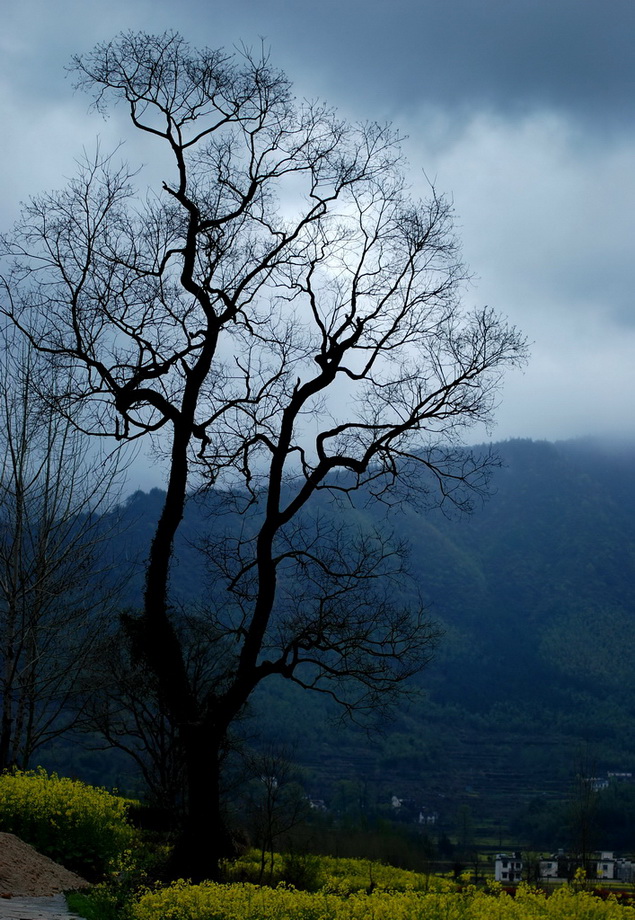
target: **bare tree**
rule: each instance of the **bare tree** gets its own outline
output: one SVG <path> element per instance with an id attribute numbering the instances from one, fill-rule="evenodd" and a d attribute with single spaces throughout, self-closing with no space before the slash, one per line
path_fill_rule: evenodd
<path id="1" fill-rule="evenodd" d="M 145 783 L 150 803 L 160 809 L 175 822 L 182 816 L 184 805 L 184 759 L 178 736 L 178 727 L 174 722 L 156 676 L 150 668 L 139 646 L 143 639 L 143 625 L 133 611 L 127 610 L 111 620 L 85 660 L 81 681 L 82 711 L 79 727 L 85 731 L 101 735 L 108 746 L 117 748 L 127 754 L 135 763 Z M 184 655 L 189 681 L 197 698 L 202 698 L 211 688 L 216 668 L 216 660 L 221 657 L 216 634 L 210 636 L 211 613 L 203 617 L 198 611 L 183 609 L 175 617 L 178 640 Z M 229 747 L 219 752 L 219 757 L 229 752 Z"/>
<path id="2" fill-rule="evenodd" d="M 0 385 L 0 688 L 1 703 L 0 770 L 14 764 L 26 769 L 37 749 L 73 726 L 77 713 L 76 696 L 81 663 L 98 633 L 101 608 L 112 595 L 115 583 L 105 581 L 104 560 L 99 558 L 102 545 L 111 534 L 101 515 L 116 501 L 117 459 L 97 463 L 86 459 L 86 444 L 72 425 L 39 399 L 42 367 L 36 352 L 11 329 L 2 329 L 2 366 Z"/>
<path id="3" fill-rule="evenodd" d="M 307 797 L 297 778 L 298 771 L 294 767 L 285 749 L 270 743 L 261 753 L 253 753 L 247 757 L 247 767 L 254 777 L 250 784 L 247 796 L 247 806 L 256 843 L 260 850 L 259 883 L 263 885 L 267 871 L 269 884 L 273 881 L 275 848 L 280 841 L 307 818 L 310 810 Z"/>
<path id="4" fill-rule="evenodd" d="M 145 784 L 149 803 L 162 811 L 173 822 L 183 808 L 183 763 L 175 726 L 162 702 L 156 679 L 142 658 L 134 654 L 134 644 L 126 628 L 133 622 L 129 613 L 124 613 L 119 620 L 112 622 L 94 647 L 84 667 L 81 684 L 83 701 L 80 728 L 103 739 L 103 745 L 120 749 L 133 760 Z"/>
<path id="5" fill-rule="evenodd" d="M 596 773 L 596 765 L 594 759 L 586 746 L 577 752 L 574 776 L 567 811 L 571 842 L 571 850 L 574 855 L 576 864 L 572 869 L 582 868 L 588 876 L 592 874 L 592 858 L 597 836 L 597 816 L 599 801 Z"/>
<path id="6" fill-rule="evenodd" d="M 388 126 L 347 124 L 323 105 L 295 102 L 288 81 L 262 55 L 191 49 L 180 36 L 125 34 L 73 62 L 79 86 L 93 93 L 98 110 L 122 99 L 135 126 L 171 154 L 175 172 L 154 196 L 139 197 L 132 170 L 99 153 L 80 164 L 76 178 L 62 191 L 32 199 L 4 250 L 11 260 L 4 277 L 4 309 L 37 348 L 73 376 L 58 404 L 71 417 L 79 405 L 88 431 L 125 440 L 149 436 L 167 460 L 167 493 L 150 552 L 138 647 L 152 672 L 176 730 L 185 765 L 187 814 L 180 851 L 188 876 L 205 877 L 231 846 L 219 802 L 219 752 L 230 728 L 261 680 L 275 674 L 332 695 L 351 709 L 382 700 L 427 662 L 435 636 L 421 611 L 382 586 L 382 577 L 400 574 L 401 564 L 391 545 L 362 527 L 356 539 L 323 541 L 324 527 L 308 518 L 325 491 L 345 496 L 362 487 L 369 499 L 388 498 L 415 483 L 414 469 L 427 470 L 429 488 L 458 503 L 468 501 L 463 487 L 480 485 L 485 462 L 458 449 L 464 427 L 490 419 L 502 369 L 525 358 L 524 340 L 488 309 L 465 312 L 460 303 L 465 277 L 452 227 L 452 207 L 432 189 L 427 201 L 414 201 L 405 182 L 399 139 Z M 232 490 L 233 500 L 255 510 L 214 559 L 218 581 L 208 604 L 213 679 L 194 688 L 170 599 L 169 578 L 173 545 L 190 489 L 199 484 Z M 302 588 L 289 589 L 291 574 L 303 576 Z"/>

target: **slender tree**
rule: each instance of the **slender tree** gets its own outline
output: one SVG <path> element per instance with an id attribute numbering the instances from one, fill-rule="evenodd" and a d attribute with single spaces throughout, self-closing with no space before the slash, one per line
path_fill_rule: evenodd
<path id="1" fill-rule="evenodd" d="M 589 875 L 592 871 L 591 861 L 596 842 L 597 835 L 599 796 L 597 781 L 593 776 L 596 772 L 593 758 L 585 747 L 577 753 L 577 761 L 567 810 L 571 844 L 571 851 L 575 859 L 574 869 L 581 868 Z"/>
<path id="2" fill-rule="evenodd" d="M 149 436 L 167 461 L 167 491 L 148 560 L 144 604 L 134 645 L 155 676 L 184 757 L 187 807 L 180 853 L 189 876 L 207 876 L 231 846 L 219 799 L 219 754 L 230 728 L 261 681 L 275 674 L 330 694 L 351 710 L 383 701 L 427 661 L 435 634 L 419 609 L 404 603 L 384 579 L 401 578 L 400 551 L 363 526 L 357 534 L 327 527 L 319 495 L 363 490 L 368 499 L 391 499 L 415 482 L 414 469 L 428 471 L 428 488 L 461 504 L 466 486 L 479 487 L 485 463 L 458 449 L 464 427 L 490 419 L 502 369 L 525 358 L 524 340 L 490 310 L 464 311 L 460 303 L 465 277 L 452 227 L 452 207 L 432 189 L 426 202 L 412 199 L 398 138 L 388 126 L 348 124 L 323 105 L 295 102 L 288 80 L 262 55 L 191 49 L 179 35 L 123 34 L 72 63 L 80 87 L 93 93 L 98 110 L 123 100 L 135 127 L 171 155 L 174 170 L 153 196 L 139 197 L 134 173 L 111 156 L 87 157 L 66 189 L 31 200 L 11 238 L 5 241 L 4 309 L 35 346 L 72 377 L 57 402 L 70 418 L 80 406 L 89 431 L 124 441 Z M 210 663 L 206 680 L 193 680 L 169 592 L 170 561 L 188 493 L 200 483 L 232 497 L 244 523 L 228 528 L 214 550 L 215 586 L 200 620 Z"/>
<path id="3" fill-rule="evenodd" d="M 126 628 L 131 614 L 123 614 L 120 620 L 110 622 L 84 664 L 82 680 L 82 716 L 78 726 L 94 737 L 101 736 L 105 748 L 118 748 L 133 760 L 145 786 L 147 802 L 159 810 L 170 823 L 175 823 L 183 807 L 183 764 L 175 725 L 162 703 L 156 680 L 143 659 L 133 653 Z"/>
<path id="4" fill-rule="evenodd" d="M 27 768 L 35 752 L 45 743 L 69 730 L 77 719 L 78 665 L 87 655 L 98 634 L 104 606 L 112 600 L 116 582 L 107 578 L 101 548 L 112 532 L 101 516 L 117 499 L 118 459 L 86 460 L 86 443 L 73 426 L 40 398 L 43 368 L 37 354 L 24 339 L 16 339 L 14 328 L 2 330 L 2 366 L 0 386 L 0 770 L 12 765 Z"/>
<path id="5" fill-rule="evenodd" d="M 250 828 L 254 836 L 254 842 L 260 851 L 259 883 L 263 884 L 268 873 L 268 884 L 273 881 L 275 847 L 308 817 L 310 806 L 288 754 L 284 749 L 270 743 L 262 752 L 249 754 L 245 763 L 252 776 L 246 799 Z"/>

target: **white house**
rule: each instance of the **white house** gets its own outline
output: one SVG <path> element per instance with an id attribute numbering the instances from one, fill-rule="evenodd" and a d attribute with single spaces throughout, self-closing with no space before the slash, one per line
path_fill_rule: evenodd
<path id="1" fill-rule="evenodd" d="M 588 864 L 589 877 L 601 880 L 616 880 L 631 882 L 635 879 L 635 865 L 631 860 L 623 858 L 616 858 L 612 851 L 601 851 L 594 855 Z M 560 852 L 541 859 L 539 865 L 540 878 L 546 879 L 569 878 L 578 863 L 576 857 Z M 595 876 L 592 872 L 595 867 Z"/>
<path id="2" fill-rule="evenodd" d="M 616 878 L 616 861 L 613 852 L 607 851 L 602 851 L 599 858 L 596 863 L 596 875 L 598 879 L 609 880 Z"/>
<path id="3" fill-rule="evenodd" d="M 539 872 L 540 878 L 558 878 L 558 860 L 555 855 L 545 859 L 541 859 L 539 863 Z"/>
<path id="4" fill-rule="evenodd" d="M 497 854 L 495 857 L 494 867 L 495 873 L 495 880 L 503 882 L 512 883 L 521 881 L 523 864 L 520 853 L 517 852 L 512 855 L 502 854 Z"/>

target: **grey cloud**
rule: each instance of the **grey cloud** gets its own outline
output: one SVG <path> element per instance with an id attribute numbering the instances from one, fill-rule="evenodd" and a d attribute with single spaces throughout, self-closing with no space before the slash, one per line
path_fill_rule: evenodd
<path id="1" fill-rule="evenodd" d="M 24 92 L 59 91 L 62 67 L 71 55 L 123 29 L 178 29 L 195 44 L 230 45 L 243 41 L 254 46 L 262 39 L 272 48 L 273 61 L 286 69 L 303 91 L 339 100 L 369 117 L 405 112 L 424 103 L 469 112 L 484 106 L 510 113 L 537 107 L 551 107 L 600 121 L 607 127 L 631 124 L 635 113 L 635 67 L 632 46 L 635 29 L 635 4 L 630 0 L 395 0 L 324 0 L 318 5 L 306 2 L 236 0 L 232 5 L 206 0 L 154 0 L 112 1 L 108 9 L 72 0 L 51 7 L 36 0 L 26 0 L 9 15 L 8 31 L 19 29 L 26 45 L 32 39 L 30 52 L 12 57 L 11 65 Z M 43 70 L 53 79 L 40 80 Z"/>
<path id="2" fill-rule="evenodd" d="M 326 90 L 387 109 L 397 104 L 406 108 L 421 102 L 468 109 L 485 104 L 506 111 L 548 106 L 617 124 L 634 115 L 635 79 L 632 46 L 635 33 L 635 4 L 630 0 L 422 0 L 374 0 L 324 0 L 319 6 L 275 0 L 264 5 L 238 2 L 236 10 L 224 18 L 223 30 L 234 24 L 248 41 L 262 34 L 271 45 L 277 60 L 279 49 L 293 71 L 308 69 L 321 76 Z"/>
<path id="3" fill-rule="evenodd" d="M 72 158 L 99 133 L 107 149 L 119 139 L 125 113 L 107 123 L 86 116 L 88 99 L 73 95 L 62 69 L 72 55 L 128 29 L 159 32 L 176 27 L 192 44 L 230 47 L 239 42 L 270 47 L 272 63 L 286 70 L 300 96 L 321 96 L 351 118 L 392 119 L 410 138 L 406 145 L 415 191 L 428 192 L 418 167 L 454 198 L 466 259 L 477 280 L 466 296 L 469 304 L 488 303 L 517 323 L 535 344 L 527 373 L 508 376 L 495 436 L 565 437 L 599 431 L 633 430 L 635 312 L 632 250 L 635 206 L 632 164 L 635 160 L 635 66 L 631 46 L 635 30 L 634 0 L 376 0 L 295 0 L 179 0 L 114 0 L 106 7 L 82 0 L 24 0 L 7 11 L 0 37 L 0 113 L 12 136 L 0 152 L 0 205 L 7 221 L 23 196 L 59 184 L 74 171 Z M 134 162 L 155 162 L 156 154 L 130 139 L 124 152 Z"/>

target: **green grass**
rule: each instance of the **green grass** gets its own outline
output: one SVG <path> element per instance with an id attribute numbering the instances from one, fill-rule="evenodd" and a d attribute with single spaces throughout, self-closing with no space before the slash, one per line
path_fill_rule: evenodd
<path id="1" fill-rule="evenodd" d="M 126 920 L 127 914 L 125 907 L 114 894 L 111 890 L 100 884 L 84 892 L 71 892 L 66 895 L 67 904 L 70 911 L 77 914 L 85 920 Z"/>

